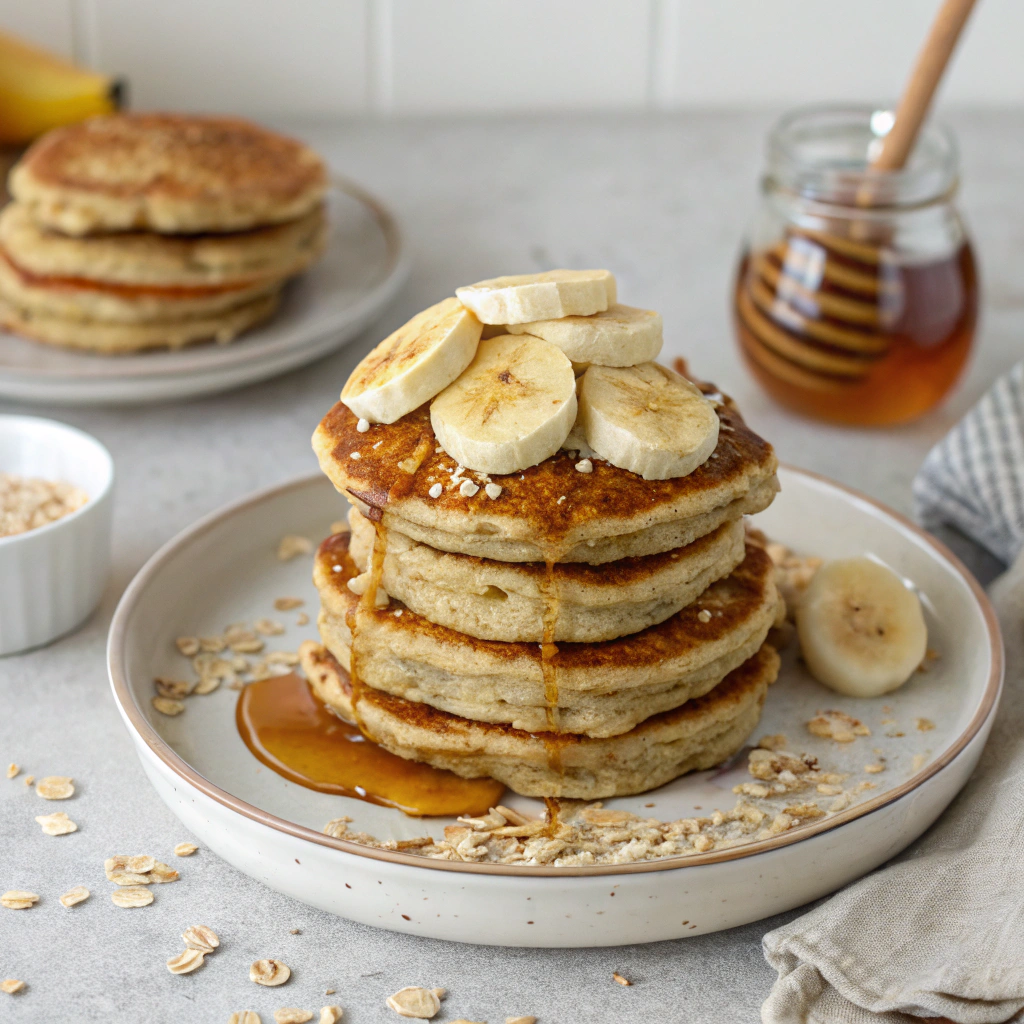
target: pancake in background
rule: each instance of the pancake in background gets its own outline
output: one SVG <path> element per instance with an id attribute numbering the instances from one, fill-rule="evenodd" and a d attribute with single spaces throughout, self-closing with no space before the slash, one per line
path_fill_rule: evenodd
<path id="1" fill-rule="evenodd" d="M 50 132 L 30 147 L 11 173 L 9 190 L 38 224 L 73 236 L 140 229 L 166 233 L 231 232 L 302 218 L 321 203 L 327 188 L 327 171 L 319 156 L 303 144 L 240 119 L 153 113 L 130 113 L 98 117 Z"/>

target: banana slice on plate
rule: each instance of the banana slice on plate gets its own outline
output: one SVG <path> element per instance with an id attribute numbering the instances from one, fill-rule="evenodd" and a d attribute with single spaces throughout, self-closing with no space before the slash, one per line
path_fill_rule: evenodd
<path id="1" fill-rule="evenodd" d="M 481 341 L 474 360 L 460 377 L 436 397 L 430 407 L 431 425 L 442 448 L 463 467 L 490 474 L 506 474 L 537 465 L 559 450 L 574 423 L 577 411 L 576 382 L 570 361 L 556 346 L 532 336 L 513 336 L 508 334 Z"/>
<path id="2" fill-rule="evenodd" d="M 536 274 L 499 277 L 456 289 L 457 298 L 485 324 L 498 325 L 520 324 L 578 315 L 585 316 L 604 311 L 616 302 L 616 284 L 614 276 L 607 270 L 555 270 Z"/>
<path id="3" fill-rule="evenodd" d="M 483 328 L 479 320 L 455 298 L 448 298 L 418 314 L 373 349 L 356 367 L 341 392 L 341 400 L 355 415 L 374 423 L 391 424 L 432 398 L 455 380 L 471 362 L 478 346 Z"/>
<path id="4" fill-rule="evenodd" d="M 919 598 L 892 570 L 866 557 L 828 562 L 816 572 L 797 607 L 796 623 L 803 656 L 813 676 L 828 687 L 846 696 L 873 697 L 887 693 L 903 685 L 923 660 L 927 647 L 927 631 Z"/>
<path id="5" fill-rule="evenodd" d="M 631 471 L 648 480 L 660 480 L 688 475 L 708 459 L 718 443 L 719 421 L 713 406 L 692 383 L 673 371 L 656 363 L 646 362 L 636 366 L 621 368 L 591 365 L 579 382 L 579 416 L 576 429 L 599 456 L 617 467 Z"/>
<path id="6" fill-rule="evenodd" d="M 509 325 L 508 332 L 514 334 L 529 334 L 545 339 L 558 347 L 576 364 L 593 364 L 616 367 L 631 366 L 654 360 L 660 352 L 663 344 L 663 327 L 661 314 L 651 311 L 615 303 L 605 311 L 587 316 L 574 316 L 522 324 Z"/>

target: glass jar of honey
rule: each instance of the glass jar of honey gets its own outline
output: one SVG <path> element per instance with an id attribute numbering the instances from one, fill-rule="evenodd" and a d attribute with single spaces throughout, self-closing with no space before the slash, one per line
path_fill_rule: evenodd
<path id="1" fill-rule="evenodd" d="M 925 126 L 904 169 L 885 173 L 868 168 L 893 120 L 890 112 L 867 107 L 806 108 L 785 116 L 771 133 L 760 207 L 741 258 L 734 289 L 734 314 L 739 345 L 751 372 L 774 398 L 798 412 L 824 420 L 857 425 L 882 425 L 908 422 L 935 406 L 955 384 L 968 358 L 977 319 L 978 283 L 972 248 L 954 202 L 958 181 L 958 155 L 951 134 L 934 124 Z"/>

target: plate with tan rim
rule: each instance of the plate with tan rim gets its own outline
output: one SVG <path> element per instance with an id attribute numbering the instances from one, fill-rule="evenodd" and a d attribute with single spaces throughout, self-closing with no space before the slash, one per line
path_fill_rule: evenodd
<path id="1" fill-rule="evenodd" d="M 229 344 L 201 343 L 173 351 L 156 351 L 110 357 L 34 342 L 0 330 L 0 397 L 14 400 L 78 405 L 129 404 L 178 399 L 216 393 L 276 376 L 329 354 L 366 329 L 398 292 L 408 276 L 410 261 L 395 217 L 383 203 L 356 184 L 335 175 L 327 200 L 330 230 L 327 250 L 317 263 L 285 286 L 280 307 L 270 321 L 245 333 Z"/>
<path id="2" fill-rule="evenodd" d="M 396 809 L 306 789 L 266 768 L 249 752 L 234 726 L 237 692 L 223 685 L 212 694 L 188 697 L 182 714 L 163 716 L 151 704 L 155 676 L 183 678 L 190 667 L 174 646 L 177 636 L 217 634 L 230 624 L 270 616 L 285 625 L 285 633 L 267 638 L 267 647 L 291 651 L 315 635 L 317 596 L 310 580 L 311 555 L 279 561 L 276 547 L 284 534 L 320 539 L 344 512 L 342 500 L 323 477 L 304 478 L 249 496 L 197 522 L 154 555 L 125 592 L 111 626 L 107 658 L 114 696 L 153 788 L 198 839 L 240 870 L 304 902 L 357 921 L 403 932 L 468 942 L 531 946 L 595 946 L 660 940 L 715 931 L 772 915 L 821 897 L 877 867 L 912 842 L 938 817 L 968 779 L 988 735 L 1002 683 L 1002 647 L 994 612 L 972 576 L 950 552 L 908 520 L 841 486 L 799 469 L 781 469 L 782 493 L 755 524 L 787 547 L 828 559 L 869 553 L 893 568 L 921 594 L 935 657 L 899 691 L 874 700 L 842 699 L 808 677 L 790 644 L 752 743 L 766 734 L 785 734 L 788 749 L 814 757 L 848 798 L 837 800 L 833 784 L 783 799 L 819 805 L 820 816 L 782 819 L 775 833 L 767 828 L 783 810 L 754 796 L 742 798 L 765 809 L 765 827 L 654 859 L 560 866 L 558 861 L 531 865 L 430 859 L 401 849 L 382 849 L 323 834 L 326 822 L 347 815 L 356 829 L 383 841 L 442 835 L 451 818 L 411 818 Z M 724 767 L 690 775 L 649 793 L 605 801 L 605 806 L 665 822 L 729 812 L 737 801 L 733 786 L 751 782 L 745 750 Z M 846 743 L 810 733 L 806 723 L 825 710 L 842 710 L 871 730 Z M 504 803 L 527 817 L 541 814 L 541 802 L 506 793 Z M 276 597 L 301 597 L 303 607 L 275 612 Z"/>

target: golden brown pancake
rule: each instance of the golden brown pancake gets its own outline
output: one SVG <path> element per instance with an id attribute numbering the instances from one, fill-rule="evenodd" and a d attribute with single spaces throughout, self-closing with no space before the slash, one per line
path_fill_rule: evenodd
<path id="1" fill-rule="evenodd" d="M 241 119 L 154 113 L 130 113 L 99 117 L 52 131 L 32 145 L 10 174 L 9 191 L 41 225 L 72 235 L 143 229 L 167 233 L 235 231 L 292 220 L 307 214 L 321 202 L 327 186 L 327 172 L 320 158 L 305 145 Z"/>
<path id="2" fill-rule="evenodd" d="M 241 333 L 271 317 L 279 303 L 279 291 L 274 291 L 252 301 L 211 316 L 139 323 L 73 320 L 28 313 L 0 298 L 0 327 L 40 342 L 107 355 L 118 355 L 159 348 L 178 348 L 204 341 L 212 340 L 222 344 L 230 342 Z"/>
<path id="3" fill-rule="evenodd" d="M 538 732 L 555 729 L 604 738 L 631 730 L 646 718 L 707 692 L 760 648 L 771 626 L 780 620 L 783 610 L 775 587 L 773 563 L 761 546 L 747 545 L 745 560 L 728 576 L 712 585 L 698 600 L 661 623 L 627 637 L 598 643 L 560 643 L 549 659 L 546 679 L 539 644 L 480 640 L 428 621 L 394 599 L 384 608 L 367 608 L 346 584 L 359 572 L 349 552 L 349 534 L 336 534 L 320 545 L 314 565 L 314 580 L 321 596 L 320 632 L 325 646 L 348 668 L 354 626 L 357 677 L 365 693 L 374 688 L 466 718 Z"/>
<path id="4" fill-rule="evenodd" d="M 427 404 L 394 423 L 357 431 L 357 418 L 339 401 L 323 419 L 312 438 L 324 474 L 368 517 L 435 549 L 513 562 L 587 562 L 593 564 L 676 549 L 744 514 L 759 511 L 769 505 L 777 490 L 777 460 L 771 446 L 747 428 L 735 405 L 718 395 L 719 441 L 713 456 L 688 476 L 651 482 L 597 459 L 590 474 L 576 471 L 576 455 L 565 450 L 520 473 L 490 477 L 466 471 L 462 475 L 478 484 L 492 481 L 503 488 L 498 499 L 489 498 L 484 487 L 468 498 L 452 480 L 456 462 L 441 450 L 431 428 Z M 444 487 L 438 498 L 428 495 L 435 483 Z M 714 394 L 713 385 L 704 385 L 706 394 Z"/>
<path id="5" fill-rule="evenodd" d="M 352 704 L 353 687 L 347 673 L 324 647 L 308 641 L 300 647 L 302 665 L 316 694 L 343 717 L 356 722 L 367 736 L 397 755 L 447 769 L 465 778 L 493 777 L 523 795 L 565 797 L 591 800 L 648 791 L 690 771 L 712 768 L 738 751 L 757 724 L 768 686 L 776 678 L 780 660 L 771 645 L 765 645 L 710 692 L 675 709 L 651 717 L 627 733 L 599 740 L 569 734 L 539 736 L 507 726 L 470 721 L 426 705 L 367 688 L 360 690 L 356 713 Z"/>
<path id="6" fill-rule="evenodd" d="M 0 247 L 13 265 L 30 275 L 70 286 L 99 282 L 104 285 L 153 286 L 168 288 L 188 288 L 218 286 L 245 286 L 284 279 L 304 270 L 321 254 L 326 244 L 327 222 L 322 205 L 297 220 L 244 232 L 171 236 L 145 232 L 129 232 L 84 238 L 72 237 L 39 226 L 23 205 L 14 201 L 0 211 Z"/>
<path id="7" fill-rule="evenodd" d="M 254 283 L 181 287 L 142 285 L 107 284 L 89 280 L 39 277 L 19 268 L 0 249 L 0 297 L 29 317 L 37 315 L 71 321 L 97 321 L 118 324 L 140 324 L 216 316 L 234 308 L 247 304 L 280 288 L 280 282 L 260 280 Z"/>
<path id="8" fill-rule="evenodd" d="M 538 563 L 510 563 L 436 550 L 392 530 L 388 532 L 382 579 L 386 592 L 426 619 L 476 638 L 510 642 L 543 641 L 550 602 L 557 602 L 557 617 L 550 627 L 549 641 L 593 642 L 614 639 L 656 625 L 699 597 L 712 583 L 731 572 L 745 557 L 743 520 L 735 520 L 680 549 L 593 566 L 580 562 L 557 563 L 550 568 Z M 368 570 L 375 541 L 375 526 L 353 507 L 347 516 L 352 534 L 351 552 L 358 568 Z"/>

